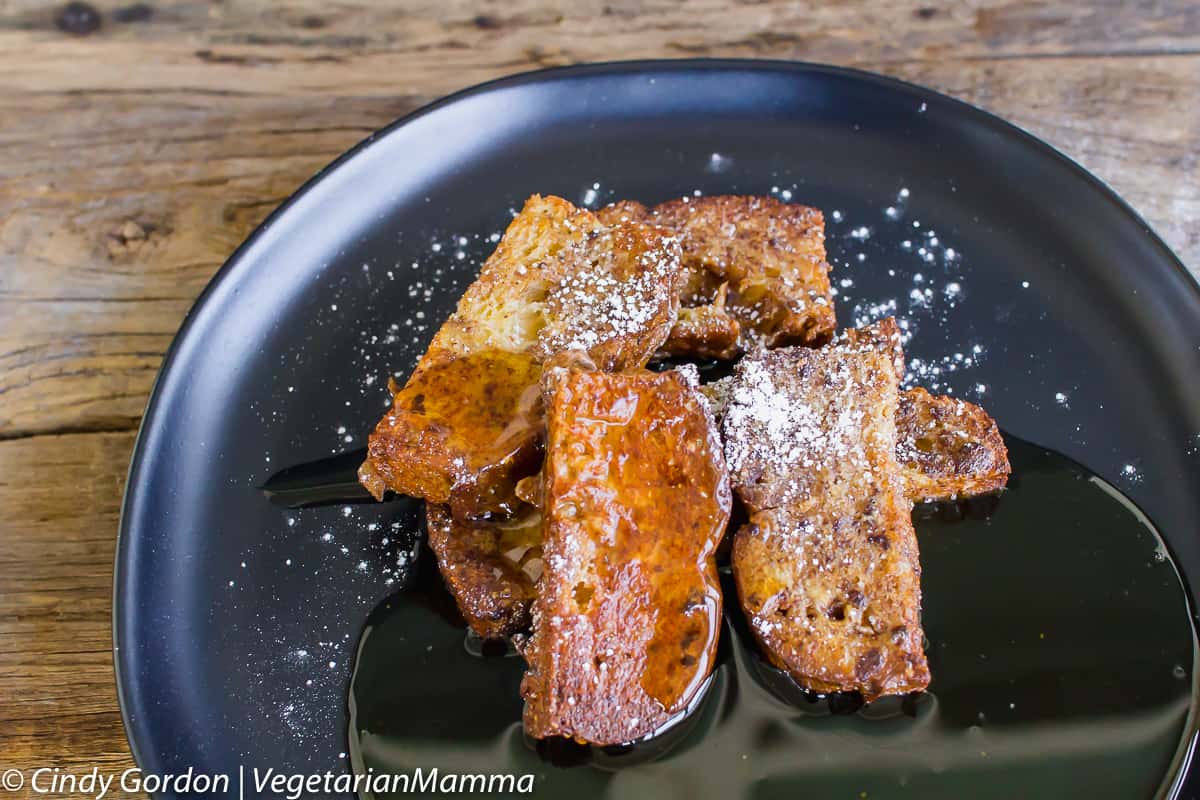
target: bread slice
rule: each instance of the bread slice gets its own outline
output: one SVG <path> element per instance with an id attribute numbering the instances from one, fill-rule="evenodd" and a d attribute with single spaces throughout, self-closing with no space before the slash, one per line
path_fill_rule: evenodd
<path id="1" fill-rule="evenodd" d="M 716 292 L 711 301 L 701 305 L 681 306 L 677 321 L 660 351 L 661 355 L 689 358 L 731 360 L 740 353 L 741 326 L 726 308 L 727 286 L 723 284 Z"/>
<path id="2" fill-rule="evenodd" d="M 924 689 L 929 680 L 920 624 L 920 567 L 911 509 L 897 459 L 895 415 L 899 397 L 898 380 L 892 358 L 878 350 L 834 347 L 820 349 L 790 348 L 754 353 L 739 363 L 723 426 L 726 456 L 734 489 L 747 508 L 750 521 L 736 532 L 732 549 L 732 566 L 739 597 L 754 634 L 768 659 L 806 688 L 815 692 L 858 691 L 867 699 Z"/>
<path id="3" fill-rule="evenodd" d="M 918 502 L 962 498 L 998 491 L 1006 485 L 1011 471 L 1005 444 L 995 421 L 979 406 L 948 396 L 936 396 L 919 387 L 902 392 L 897 411 L 897 454 L 910 498 Z M 905 361 L 900 327 L 890 316 L 864 327 L 841 331 L 832 346 L 853 349 L 877 349 L 890 357 L 898 374 L 903 378 Z"/>
<path id="4" fill-rule="evenodd" d="M 870 350 L 876 350 L 888 356 L 899 379 L 903 380 L 905 373 L 905 356 L 903 348 L 903 334 L 898 322 L 892 317 L 886 317 L 861 327 L 844 329 L 838 333 L 830 345 L 840 349 L 859 352 Z"/>
<path id="5" fill-rule="evenodd" d="M 599 212 L 607 219 L 639 220 L 660 226 L 680 239 L 686 276 L 682 299 L 683 308 L 705 309 L 693 314 L 685 313 L 663 348 L 668 354 L 732 359 L 749 340 L 771 347 L 793 344 L 817 345 L 829 340 L 836 326 L 824 244 L 824 218 L 819 210 L 766 197 L 730 196 L 683 197 L 649 209 L 635 202 L 620 202 Z"/>
<path id="6" fill-rule="evenodd" d="M 995 421 L 979 406 L 949 396 L 936 396 L 919 387 L 901 392 L 896 416 L 897 438 L 897 456 L 909 498 L 916 502 L 958 499 L 999 491 L 1006 485 L 1011 471 L 1003 438 Z M 879 348 L 889 353 L 895 365 L 903 366 L 903 353 L 898 340 L 887 333 L 888 326 L 846 330 L 835 341 L 841 346 L 870 349 Z M 716 417 L 722 419 L 736 379 L 728 376 L 700 387 Z"/>
<path id="7" fill-rule="evenodd" d="M 618 221 L 606 226 L 596 216 L 561 199 L 534 195 L 514 219 L 475 282 L 466 290 L 454 314 L 443 324 L 403 389 L 393 385 L 393 404 L 369 438 L 368 457 L 360 471 L 360 481 L 378 498 L 388 490 L 450 505 L 454 518 L 466 520 L 515 513 L 515 481 L 537 468 L 542 421 L 538 385 L 544 360 L 566 350 L 583 350 L 600 368 L 617 370 L 644 364 L 663 342 L 676 321 L 681 273 L 679 245 L 660 229 L 632 221 Z"/>
<path id="8" fill-rule="evenodd" d="M 564 737 L 599 745 L 626 743 L 653 733 L 686 710 L 705 685 L 713 667 L 721 614 L 721 594 L 713 555 L 729 518 L 731 498 L 715 426 L 693 382 L 679 371 L 657 373 L 641 370 L 612 374 L 567 367 L 549 375 L 548 437 L 544 477 L 544 569 L 534 604 L 533 631 L 524 652 L 529 666 L 522 684 L 525 732 L 537 738 Z"/>
<path id="9" fill-rule="evenodd" d="M 997 491 L 1005 487 L 1011 472 L 1006 446 L 995 421 L 979 406 L 953 397 L 932 395 L 922 387 L 902 392 L 897 412 L 898 445 L 897 452 L 910 497 L 916 501 L 945 500 L 970 497 Z"/>
<path id="10" fill-rule="evenodd" d="M 524 508 L 512 520 L 483 522 L 455 521 L 447 506 L 428 503 L 426 510 L 428 544 L 435 555 L 443 578 L 468 626 L 483 639 L 502 638 L 526 629 L 530 622 L 530 610 L 541 571 L 542 518 L 539 510 L 532 507 Z"/>

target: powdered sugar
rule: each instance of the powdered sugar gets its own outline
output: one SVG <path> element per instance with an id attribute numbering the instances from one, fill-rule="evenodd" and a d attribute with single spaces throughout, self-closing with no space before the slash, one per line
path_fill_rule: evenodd
<path id="1" fill-rule="evenodd" d="M 723 422 L 726 461 L 736 483 L 774 483 L 771 505 L 785 502 L 800 491 L 808 470 L 835 463 L 852 470 L 867 471 L 867 459 L 862 431 L 866 421 L 861 401 L 855 403 L 855 393 L 863 388 L 846 360 L 830 353 L 822 356 L 816 367 L 808 364 L 810 352 L 760 351 L 744 358 L 737 368 Z M 811 392 L 801 387 L 810 380 L 805 373 L 812 368 L 821 372 L 820 389 Z M 822 397 L 821 402 L 807 402 L 806 397 L 812 393 Z"/>
<path id="2" fill-rule="evenodd" d="M 679 269 L 678 247 L 673 240 L 667 239 L 659 246 L 648 249 L 638 255 L 638 268 L 632 275 L 618 275 L 607 259 L 572 259 L 591 266 L 569 273 L 553 291 L 556 301 L 566 310 L 563 316 L 569 318 L 569 324 L 547 332 L 553 351 L 588 350 L 610 341 L 641 334 L 663 310 L 675 289 L 675 276 Z"/>

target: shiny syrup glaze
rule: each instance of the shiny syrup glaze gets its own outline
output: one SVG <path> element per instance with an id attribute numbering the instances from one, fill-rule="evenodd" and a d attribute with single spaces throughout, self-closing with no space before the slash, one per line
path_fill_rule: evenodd
<path id="1" fill-rule="evenodd" d="M 522 733 L 519 688 L 524 662 L 509 649 L 469 638 L 427 552 L 407 585 L 373 612 L 364 628 L 350 693 L 349 751 L 355 771 L 393 774 L 437 767 L 443 772 L 532 773 L 540 796 L 889 798 L 1170 797 L 1173 781 L 1193 736 L 1195 636 L 1182 582 L 1158 534 L 1142 514 L 1114 488 L 1068 459 L 1009 437 L 1014 477 L 1001 497 L 919 507 L 915 514 L 923 566 L 924 622 L 933 681 L 927 694 L 885 698 L 864 707 L 854 696 L 813 697 L 758 656 L 739 609 L 726 607 L 713 678 L 692 709 L 653 738 L 620 747 L 588 748 L 560 740 L 533 742 Z M 722 573 L 726 598 L 735 597 L 727 570 Z"/>
<path id="2" fill-rule="evenodd" d="M 405 485 L 412 494 L 450 502 L 457 519 L 478 519 L 511 513 L 516 507 L 515 482 L 536 469 L 542 424 L 539 384 L 541 364 L 531 355 L 492 350 L 469 354 L 419 368 L 403 388 L 395 391 L 392 407 L 370 436 L 369 456 L 362 469 L 363 484 L 379 497 L 384 489 Z M 425 455 L 416 462 L 413 458 L 414 451 Z"/>
<path id="3" fill-rule="evenodd" d="M 710 418 L 698 393 L 677 373 L 636 372 L 613 374 L 584 370 L 556 372 L 553 399 L 548 410 L 548 454 L 544 469 L 546 513 L 545 574 L 535 607 L 543 620 L 526 653 L 532 666 L 525 694 L 531 701 L 525 721 L 532 731 L 567 731 L 592 741 L 621 742 L 650 732 L 692 700 L 710 670 L 718 638 L 721 602 L 714 555 L 729 518 L 731 500 Z"/>

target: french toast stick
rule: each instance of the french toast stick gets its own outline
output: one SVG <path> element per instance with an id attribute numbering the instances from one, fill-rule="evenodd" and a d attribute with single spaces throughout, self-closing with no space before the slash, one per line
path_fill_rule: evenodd
<path id="1" fill-rule="evenodd" d="M 512 519 L 500 521 L 468 522 L 456 520 L 445 505 L 426 504 L 427 541 L 436 558 L 444 581 L 469 627 L 483 639 L 499 639 L 525 630 L 530 622 L 530 610 L 537 581 L 541 574 L 542 519 L 540 509 L 524 506 Z"/>
<path id="2" fill-rule="evenodd" d="M 949 396 L 936 396 L 919 387 L 901 393 L 896 419 L 898 434 L 897 452 L 910 497 L 916 501 L 945 500 L 970 497 L 997 491 L 1005 487 L 1011 472 L 1006 446 L 995 421 L 980 406 Z"/>
<path id="3" fill-rule="evenodd" d="M 1004 442 L 995 421 L 980 406 L 949 396 L 936 396 L 919 387 L 902 391 L 897 411 L 897 454 L 910 498 L 918 502 L 974 496 L 1000 490 L 1006 485 L 1011 471 Z M 889 355 L 899 375 L 903 379 L 905 360 L 900 329 L 894 318 L 888 317 L 866 326 L 841 331 L 830 346 L 853 349 L 875 348 Z"/>
<path id="4" fill-rule="evenodd" d="M 994 420 L 979 406 L 952 397 L 932 395 L 923 388 L 918 387 L 901 392 L 897 413 L 897 456 L 909 498 L 916 502 L 960 499 L 990 493 L 1004 488 L 1011 472 L 1006 446 Z M 702 389 L 716 417 L 721 417 L 733 384 L 731 376 L 705 385 Z"/>
<path id="5" fill-rule="evenodd" d="M 686 278 L 681 299 L 684 312 L 663 347 L 664 354 L 728 359 L 736 356 L 749 341 L 772 347 L 794 344 L 818 345 L 828 340 L 836 327 L 824 242 L 824 218 L 818 209 L 781 202 L 773 197 L 725 195 L 681 198 L 650 208 L 627 200 L 598 211 L 603 218 L 637 220 L 660 226 L 679 238 Z"/>
<path id="6" fill-rule="evenodd" d="M 915 502 L 952 499 L 980 495 L 1003 488 L 1010 472 L 1006 448 L 995 422 L 978 406 L 955 398 L 932 395 L 920 387 L 901 392 L 896 415 L 897 444 L 896 453 L 907 494 Z M 895 321 L 884 320 L 877 324 L 840 333 L 833 346 L 863 351 L 878 349 L 888 353 L 894 365 L 903 368 L 904 358 Z M 477 624 L 473 620 L 479 618 L 464 608 L 464 614 L 476 632 L 485 637 L 504 635 L 522 630 L 528 623 L 533 590 L 522 600 L 512 600 L 499 607 L 508 618 Z M 468 563 L 460 570 L 456 581 L 447 581 L 456 597 L 462 595 L 468 604 L 492 590 L 471 586 L 471 577 L 490 581 L 494 571 Z M 700 386 L 715 419 L 722 420 L 735 379 L 731 376 Z M 431 541 L 445 572 L 454 558 L 486 563 L 499 556 L 477 545 L 471 549 L 459 548 L 443 556 L 431 533 Z M 534 507 L 541 508 L 541 475 L 525 478 L 517 488 L 517 495 Z M 532 533 L 540 546 L 540 530 Z M 511 591 L 503 596 L 516 597 Z"/>
<path id="7" fill-rule="evenodd" d="M 539 384 L 543 361 L 561 351 L 582 350 L 601 368 L 616 370 L 643 365 L 663 342 L 676 321 L 682 272 L 678 244 L 660 229 L 634 221 L 601 222 L 595 215 L 562 199 L 534 195 L 526 203 L 430 345 L 403 388 L 393 384 L 393 405 L 369 437 L 367 458 L 360 470 L 360 482 L 379 499 L 387 489 L 449 506 L 455 518 L 466 521 L 513 514 L 517 506 L 515 482 L 538 468 L 542 425 Z"/>
<path id="8" fill-rule="evenodd" d="M 739 597 L 754 634 L 768 659 L 807 689 L 818 692 L 857 691 L 866 699 L 924 689 L 930 680 L 920 623 L 920 564 L 909 499 L 896 457 L 896 409 L 899 401 L 898 378 L 891 356 L 874 349 L 827 348 L 816 350 L 796 347 L 753 353 L 738 364 L 723 427 L 726 456 L 734 489 L 747 508 L 750 520 L 735 533 L 731 562 Z"/>
<path id="9" fill-rule="evenodd" d="M 679 371 L 657 373 L 641 370 L 613 374 L 564 367 L 548 374 L 548 432 L 544 479 L 543 572 L 534 604 L 532 633 L 524 651 L 528 666 L 522 685 L 525 731 L 536 738 L 565 737 L 601 746 L 629 742 L 654 732 L 683 712 L 702 689 L 713 669 L 721 612 L 721 594 L 713 555 L 729 518 L 731 497 L 715 426 L 693 383 Z"/>

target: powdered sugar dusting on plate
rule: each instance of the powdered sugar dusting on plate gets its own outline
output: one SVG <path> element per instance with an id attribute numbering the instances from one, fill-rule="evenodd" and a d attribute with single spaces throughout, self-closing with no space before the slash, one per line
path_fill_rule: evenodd
<path id="1" fill-rule="evenodd" d="M 902 343 L 906 348 L 920 330 L 941 327 L 969 300 L 969 257 L 947 236 L 909 212 L 916 198 L 908 187 L 901 187 L 881 205 L 878 218 L 867 220 L 850 219 L 840 210 L 826 214 L 827 243 L 835 301 L 843 324 L 860 328 L 890 315 L 896 318 L 902 333 Z M 944 354 L 910 357 L 902 385 L 906 388 L 919 385 L 940 393 L 954 393 L 957 386 L 969 391 L 979 382 L 962 380 L 960 376 L 976 367 L 987 354 L 981 342 L 966 341 Z M 899 246 L 883 249 L 882 242 L 899 238 Z M 865 288 L 882 284 L 892 287 L 887 293 Z M 922 354 L 933 338 L 924 337 L 919 340 Z M 873 273 L 875 280 L 859 280 L 859 274 Z"/>

